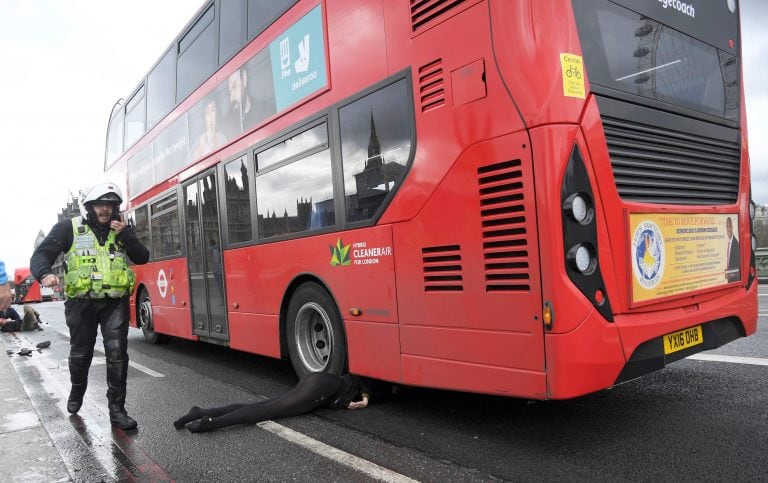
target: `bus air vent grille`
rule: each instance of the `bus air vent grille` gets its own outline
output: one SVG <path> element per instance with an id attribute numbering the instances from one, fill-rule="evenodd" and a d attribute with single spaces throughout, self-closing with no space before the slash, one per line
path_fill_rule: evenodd
<path id="1" fill-rule="evenodd" d="M 445 105 L 445 90 L 442 63 L 442 59 L 438 59 L 419 67 L 419 87 L 421 108 L 422 112 L 426 112 L 441 107 Z"/>
<path id="2" fill-rule="evenodd" d="M 655 204 L 708 205 L 719 205 L 736 203 L 740 170 L 740 147 L 738 142 L 731 142 L 690 133 L 603 116 L 602 118 L 610 159 L 618 193 L 623 200 Z"/>
<path id="3" fill-rule="evenodd" d="M 434 25 L 468 7 L 473 4 L 477 3 L 477 0 L 410 0 L 410 9 L 412 28 L 412 32 L 415 33 L 425 30 Z"/>
<path id="4" fill-rule="evenodd" d="M 484 166 L 478 168 L 478 177 L 480 201 L 486 292 L 530 291 L 530 278 L 528 258 L 528 242 L 527 238 L 522 165 L 521 161 L 517 159 Z"/>
<path id="5" fill-rule="evenodd" d="M 426 247 L 422 248 L 423 271 L 424 277 L 425 291 L 463 291 L 463 281 L 460 246 L 458 245 L 448 245 L 446 246 L 440 246 Z"/>

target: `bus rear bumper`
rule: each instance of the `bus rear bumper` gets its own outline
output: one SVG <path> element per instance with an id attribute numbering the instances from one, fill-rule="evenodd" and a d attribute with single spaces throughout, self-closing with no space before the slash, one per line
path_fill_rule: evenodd
<path id="1" fill-rule="evenodd" d="M 616 316 L 616 323 L 619 328 L 624 349 L 627 355 L 627 363 L 613 383 L 621 383 L 662 368 L 668 364 L 702 351 L 716 349 L 738 338 L 754 334 L 757 326 L 757 284 L 753 283 L 746 294 L 742 288 L 735 289 L 719 297 L 689 306 L 660 312 L 650 312 Z M 704 342 L 665 354 L 664 337 L 689 328 L 700 326 Z"/>
<path id="2" fill-rule="evenodd" d="M 743 325 L 737 317 L 728 317 L 707 322 L 700 324 L 704 342 L 669 354 L 665 354 L 664 343 L 664 335 L 645 341 L 637 347 L 617 378 L 615 384 L 624 382 L 663 368 L 668 364 L 705 350 L 715 349 L 738 338 L 746 336 Z"/>
<path id="3" fill-rule="evenodd" d="M 560 334 L 547 334 L 545 342 L 547 362 L 547 398 L 562 399 L 576 397 L 601 390 L 663 368 L 668 364 L 702 351 L 718 348 L 738 338 L 755 334 L 757 323 L 757 284 L 753 284 L 745 295 L 743 289 L 734 290 L 730 293 L 692 306 L 663 311 L 616 315 L 614 324 L 606 321 L 593 309 L 575 330 Z M 665 353 L 664 336 L 695 326 L 700 326 L 704 342 L 670 353 Z"/>

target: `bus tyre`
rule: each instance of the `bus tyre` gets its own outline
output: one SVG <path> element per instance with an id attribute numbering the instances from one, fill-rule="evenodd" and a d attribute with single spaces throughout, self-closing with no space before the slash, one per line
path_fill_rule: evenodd
<path id="1" fill-rule="evenodd" d="M 159 334 L 154 331 L 151 300 L 146 289 L 142 289 L 139 293 L 139 303 L 137 313 L 137 317 L 138 325 L 142 330 L 145 340 L 151 344 L 159 344 L 169 342 L 169 336 L 163 334 Z"/>
<path id="2" fill-rule="evenodd" d="M 290 360 L 296 373 L 300 378 L 312 372 L 323 372 L 335 374 L 341 374 L 346 370 L 347 354 L 343 324 L 337 307 L 329 293 L 317 283 L 308 282 L 300 286 L 293 295 L 288 306 L 286 336 Z"/>

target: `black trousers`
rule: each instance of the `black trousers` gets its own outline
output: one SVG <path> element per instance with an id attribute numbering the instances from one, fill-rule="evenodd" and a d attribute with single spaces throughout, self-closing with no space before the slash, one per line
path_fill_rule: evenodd
<path id="1" fill-rule="evenodd" d="M 194 408 L 186 415 L 175 422 L 178 428 L 191 421 L 201 418 L 206 420 L 189 427 L 193 432 L 206 431 L 241 424 L 250 424 L 275 419 L 300 415 L 311 411 L 327 403 L 344 390 L 344 380 L 341 376 L 324 373 L 310 373 L 299 381 L 298 385 L 285 394 L 270 399 L 247 404 L 243 403 L 211 408 Z"/>
<path id="2" fill-rule="evenodd" d="M 110 411 L 124 408 L 128 364 L 127 341 L 129 314 L 128 297 L 116 299 L 112 298 L 96 299 L 68 299 L 65 303 L 65 316 L 70 335 L 70 346 L 69 367 L 73 393 L 78 394 L 82 397 L 87 386 L 87 379 L 99 326 L 102 334 L 107 365 L 107 380 L 108 388 L 107 395 Z"/>

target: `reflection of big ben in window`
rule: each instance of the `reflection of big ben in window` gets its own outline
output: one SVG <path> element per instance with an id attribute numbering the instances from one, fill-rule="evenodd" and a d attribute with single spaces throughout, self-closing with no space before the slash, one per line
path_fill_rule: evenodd
<path id="1" fill-rule="evenodd" d="M 228 225 L 230 242 L 237 242 L 250 240 L 251 236 L 250 203 L 249 192 L 249 183 L 248 170 L 245 163 L 245 158 L 240 159 L 239 180 L 234 170 L 228 171 L 225 186 L 227 199 Z"/>
<path id="2" fill-rule="evenodd" d="M 370 125 L 370 134 L 368 146 L 368 153 L 363 170 L 355 175 L 356 193 L 354 203 L 355 211 L 366 213 L 366 218 L 371 216 L 381 204 L 382 199 L 392 188 L 403 172 L 405 166 L 392 162 L 386 162 L 381 152 L 381 146 L 377 135 L 373 113 L 371 110 Z"/>

